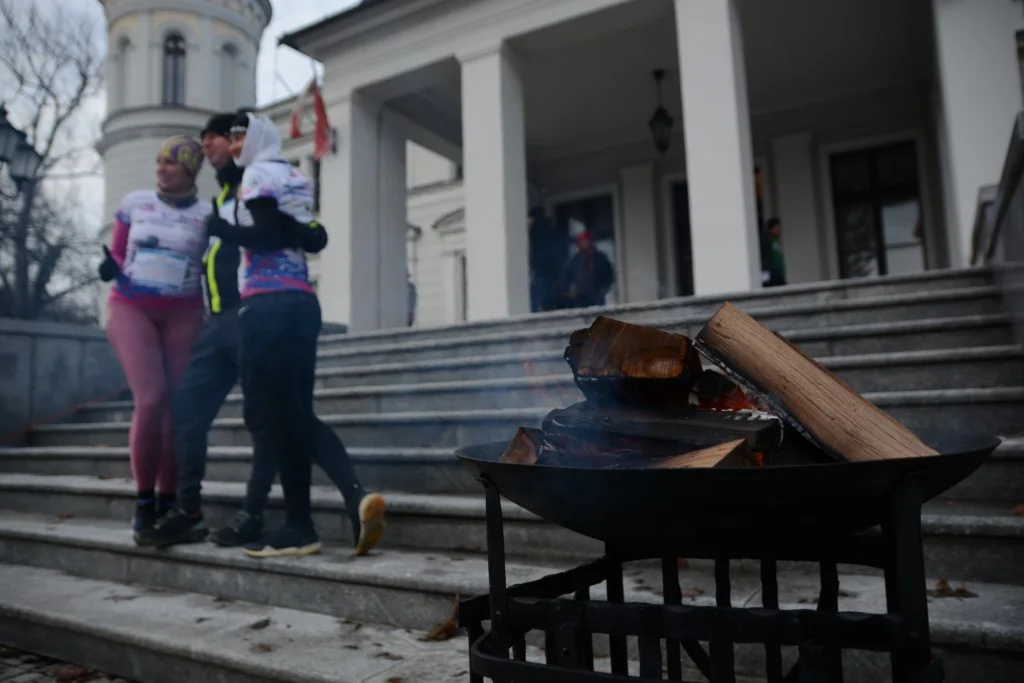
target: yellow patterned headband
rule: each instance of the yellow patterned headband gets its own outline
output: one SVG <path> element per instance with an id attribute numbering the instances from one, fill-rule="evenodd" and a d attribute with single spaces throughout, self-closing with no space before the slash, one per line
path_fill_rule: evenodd
<path id="1" fill-rule="evenodd" d="M 159 157 L 171 161 L 180 163 L 194 179 L 202 166 L 204 158 L 201 141 L 193 137 L 184 135 L 176 135 L 163 140 L 159 152 Z"/>

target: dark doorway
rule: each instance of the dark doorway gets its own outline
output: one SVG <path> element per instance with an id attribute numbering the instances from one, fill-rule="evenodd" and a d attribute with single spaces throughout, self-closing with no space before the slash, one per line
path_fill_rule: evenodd
<path id="1" fill-rule="evenodd" d="M 676 278 L 677 295 L 682 296 L 689 296 L 694 294 L 692 249 L 688 194 L 688 186 L 686 182 L 673 183 L 671 190 L 671 197 L 675 248 Z"/>
<path id="2" fill-rule="evenodd" d="M 905 142 L 832 155 L 830 161 L 833 205 L 841 278 L 921 272 L 927 268 L 922 209 L 916 147 L 914 142 Z"/>

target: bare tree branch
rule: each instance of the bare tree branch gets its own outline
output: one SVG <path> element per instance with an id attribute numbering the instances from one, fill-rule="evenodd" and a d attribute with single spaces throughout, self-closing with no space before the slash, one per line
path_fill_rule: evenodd
<path id="1" fill-rule="evenodd" d="M 0 99 L 6 103 L 17 126 L 19 122 L 42 159 L 38 176 L 24 187 L 24 193 L 11 192 L 12 184 L 0 182 L 0 261 L 13 263 L 13 268 L 4 267 L 0 279 L 0 314 L 30 319 L 65 311 L 80 320 L 82 316 L 72 311 L 75 302 L 95 284 L 93 239 L 85 233 L 80 208 L 62 191 L 44 191 L 41 180 L 66 179 L 98 175 L 99 161 L 94 149 L 75 138 L 88 102 L 103 91 L 105 70 L 101 23 L 63 11 L 53 14 L 40 11 L 38 0 L 0 0 Z"/>

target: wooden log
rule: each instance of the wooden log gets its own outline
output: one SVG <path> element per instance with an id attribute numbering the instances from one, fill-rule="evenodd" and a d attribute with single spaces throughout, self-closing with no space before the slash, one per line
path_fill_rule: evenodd
<path id="1" fill-rule="evenodd" d="M 836 376 L 782 337 L 765 328 L 728 301 L 715 314 L 698 335 L 695 342 L 699 350 L 745 388 L 749 396 L 768 406 L 771 413 L 779 416 L 816 446 L 835 458 L 853 461 L 861 461 L 937 455 L 935 451 L 888 414 L 862 397 Z"/>
<path id="2" fill-rule="evenodd" d="M 607 405 L 630 405 L 654 407 L 682 407 L 688 405 L 690 393 L 701 371 L 700 358 L 690 339 L 684 336 L 599 316 L 588 329 L 574 331 L 564 356 L 573 371 L 578 386 L 589 400 Z"/>
<path id="3" fill-rule="evenodd" d="M 539 430 L 531 428 L 520 427 L 511 441 L 508 447 L 499 460 L 501 463 L 533 465 L 537 463 L 543 440 L 543 433 Z"/>
<path id="4" fill-rule="evenodd" d="M 631 449 L 646 452 L 653 456 L 662 457 L 705 448 L 739 438 L 745 439 L 754 451 L 771 452 L 779 446 L 783 437 L 782 421 L 770 415 L 750 412 L 705 411 L 692 408 L 672 410 L 654 410 L 625 407 L 610 407 L 589 402 L 580 402 L 563 409 L 552 410 L 545 419 L 542 426 L 546 438 L 558 437 L 604 445 L 612 449 Z"/>
<path id="5" fill-rule="evenodd" d="M 731 467 L 754 467 L 757 463 L 754 453 L 744 439 L 736 439 L 708 448 L 660 460 L 651 465 L 652 469 L 675 469 L 698 468 Z"/>

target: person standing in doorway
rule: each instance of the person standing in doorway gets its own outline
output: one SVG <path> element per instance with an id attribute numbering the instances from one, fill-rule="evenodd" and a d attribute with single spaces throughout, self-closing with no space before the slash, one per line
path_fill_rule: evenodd
<path id="1" fill-rule="evenodd" d="M 99 267 L 99 277 L 105 282 L 115 281 L 109 299 L 108 337 L 124 371 L 134 402 L 129 438 L 131 468 L 137 491 L 137 503 L 132 525 L 136 542 L 175 504 L 177 465 L 170 422 L 170 398 L 187 364 L 191 348 L 203 324 L 203 305 L 200 284 L 201 259 L 206 242 L 205 219 L 210 206 L 198 198 L 195 181 L 203 161 L 203 149 L 197 139 L 178 135 L 163 141 L 156 160 L 157 190 L 138 190 L 127 195 L 116 210 L 110 247 L 104 247 L 105 258 Z"/>
<path id="2" fill-rule="evenodd" d="M 560 308 L 582 308 L 603 305 L 608 292 L 614 283 L 614 270 L 607 256 L 597 249 L 589 232 L 585 231 L 576 236 L 577 252 L 566 263 L 561 272 L 557 286 Z"/>
<path id="3" fill-rule="evenodd" d="M 542 207 L 535 207 L 528 213 L 529 253 L 531 312 L 553 310 L 556 291 L 555 288 L 560 270 L 568 255 L 568 244 L 567 237 L 558 231 L 552 221 L 547 218 Z"/>
<path id="4" fill-rule="evenodd" d="M 767 220 L 761 241 L 762 280 L 765 287 L 783 286 L 787 284 L 785 258 L 781 241 L 781 222 L 776 216 Z"/>
<path id="5" fill-rule="evenodd" d="M 239 273 L 241 255 L 239 243 L 223 236 L 211 238 L 204 262 L 204 279 L 208 317 L 173 403 L 173 421 L 179 459 L 179 507 L 166 516 L 144 537 L 144 543 L 160 547 L 200 541 L 209 535 L 201 510 L 201 483 L 204 477 L 207 454 L 207 433 L 224 400 L 239 378 L 239 330 L 238 311 L 240 300 Z M 365 494 L 342 443 L 331 428 L 316 418 L 313 429 L 313 460 L 325 471 L 344 496 L 358 555 L 366 554 L 379 540 L 384 518 L 375 519 L 369 513 L 373 505 L 362 505 L 363 500 L 375 501 L 379 496 Z M 230 128 L 238 114 L 226 113 L 212 116 L 202 133 L 203 147 L 223 189 L 214 201 L 216 217 L 230 224 L 235 221 L 236 197 L 243 174 L 230 152 Z M 277 469 L 270 457 L 257 457 L 248 485 L 247 504 L 229 524 L 213 533 L 213 541 L 223 546 L 238 546 L 258 540 L 264 532 L 263 514 Z M 320 223 L 299 224 L 283 216 L 289 223 L 277 243 L 266 242 L 254 229 L 238 237 L 252 248 L 283 248 L 294 242 L 309 254 L 322 250 L 327 244 L 327 232 Z M 368 517 L 365 524 L 360 515 L 360 509 Z M 222 226 L 214 232 L 231 230 Z"/>

